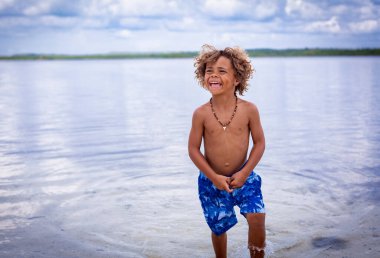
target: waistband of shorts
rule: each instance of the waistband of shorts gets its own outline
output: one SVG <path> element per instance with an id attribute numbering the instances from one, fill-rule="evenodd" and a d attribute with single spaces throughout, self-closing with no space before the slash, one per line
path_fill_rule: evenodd
<path id="1" fill-rule="evenodd" d="M 200 170 L 199 169 L 200 175 L 200 177 L 203 178 L 207 178 L 208 179 L 206 175 Z M 240 168 L 235 172 L 233 174 L 239 171 L 246 165 L 247 161 L 247 159 Z M 253 170 L 251 173 L 254 172 Z"/>

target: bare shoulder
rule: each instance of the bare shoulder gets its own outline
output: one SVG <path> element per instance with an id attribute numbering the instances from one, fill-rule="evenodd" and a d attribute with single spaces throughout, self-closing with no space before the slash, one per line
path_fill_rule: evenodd
<path id="1" fill-rule="evenodd" d="M 209 103 L 205 103 L 197 108 L 195 110 L 193 113 L 193 122 L 198 123 L 203 123 L 205 121 L 207 114 L 207 109 L 209 105 Z"/>
<path id="2" fill-rule="evenodd" d="M 244 106 L 245 113 L 248 119 L 249 126 L 254 138 L 257 139 L 258 137 L 262 137 L 259 135 L 263 135 L 263 132 L 261 124 L 260 117 L 259 113 L 258 108 L 254 103 L 248 101 L 242 100 L 242 106 Z"/>
<path id="3" fill-rule="evenodd" d="M 254 114 L 258 115 L 258 110 L 257 106 L 253 103 L 249 101 L 241 99 L 239 99 L 240 104 L 243 110 L 249 114 L 255 115 Z"/>
<path id="4" fill-rule="evenodd" d="M 196 117 L 201 117 L 205 116 L 207 112 L 207 108 L 209 105 L 209 103 L 206 103 L 202 105 L 195 109 L 194 113 L 193 111 L 193 116 Z"/>

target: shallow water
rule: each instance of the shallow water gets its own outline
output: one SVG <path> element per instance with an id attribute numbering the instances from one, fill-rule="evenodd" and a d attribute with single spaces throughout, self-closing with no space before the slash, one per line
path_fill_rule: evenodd
<path id="1" fill-rule="evenodd" d="M 203 218 L 197 195 L 196 182 L 198 172 L 187 156 L 187 138 L 193 110 L 209 99 L 209 94 L 194 81 L 192 59 L 153 60 L 0 62 L 0 254 L 4 257 L 18 255 L 48 257 L 54 254 L 62 257 L 75 256 L 110 257 L 213 257 L 209 230 Z M 380 142 L 380 76 L 378 72 L 380 57 L 316 57 L 312 58 L 260 58 L 252 60 L 256 70 L 249 92 L 242 98 L 255 102 L 259 108 L 267 142 L 266 152 L 256 171 L 263 179 L 263 192 L 267 208 L 267 235 L 270 255 L 283 254 L 297 245 L 310 245 L 309 257 L 327 241 L 340 243 L 339 232 L 345 229 L 344 222 L 379 204 Z M 229 252 L 232 257 L 244 257 L 247 227 L 243 217 L 239 217 L 239 224 L 229 232 Z"/>

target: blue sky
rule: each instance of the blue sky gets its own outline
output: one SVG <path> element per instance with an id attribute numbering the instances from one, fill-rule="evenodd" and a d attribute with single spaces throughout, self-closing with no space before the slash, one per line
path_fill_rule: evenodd
<path id="1" fill-rule="evenodd" d="M 198 50 L 205 42 L 220 47 L 239 45 L 244 48 L 273 48 L 277 49 L 290 48 L 318 47 L 351 48 L 380 47 L 380 0 L 244 0 L 101 0 L 80 0 L 76 1 L 58 0 L 0 0 L 0 55 L 8 55 L 22 53 L 51 53 L 78 54 L 124 52 L 190 51 Z"/>

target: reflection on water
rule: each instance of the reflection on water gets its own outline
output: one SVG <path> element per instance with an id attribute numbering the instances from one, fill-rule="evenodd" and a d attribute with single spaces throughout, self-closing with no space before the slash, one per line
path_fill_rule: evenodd
<path id="1" fill-rule="evenodd" d="M 196 182 L 197 172 L 187 156 L 187 138 L 193 110 L 209 99 L 209 94 L 195 83 L 191 59 L 168 60 L 71 61 L 0 62 L 0 220 L 2 255 L 28 253 L 31 243 L 41 252 L 49 256 L 48 246 L 62 245 L 71 250 L 94 256 L 155 257 L 212 257 L 212 250 L 208 228 L 204 222 L 197 197 Z M 253 60 L 256 70 L 249 92 L 243 98 L 255 102 L 259 108 L 267 140 L 267 150 L 257 170 L 264 180 L 263 190 L 268 209 L 267 227 L 269 244 L 275 253 L 305 240 L 314 234 L 338 228 L 348 210 L 353 217 L 352 207 L 372 207 L 379 199 L 368 197 L 372 190 L 367 185 L 379 186 L 380 152 L 380 117 L 379 113 L 380 79 L 376 70 L 380 63 L 380 58 L 365 57 L 347 58 L 264 58 Z M 242 216 L 240 222 L 230 233 L 230 254 L 241 256 L 246 239 L 246 225 Z M 39 236 L 51 239 L 48 243 L 38 242 Z"/>

